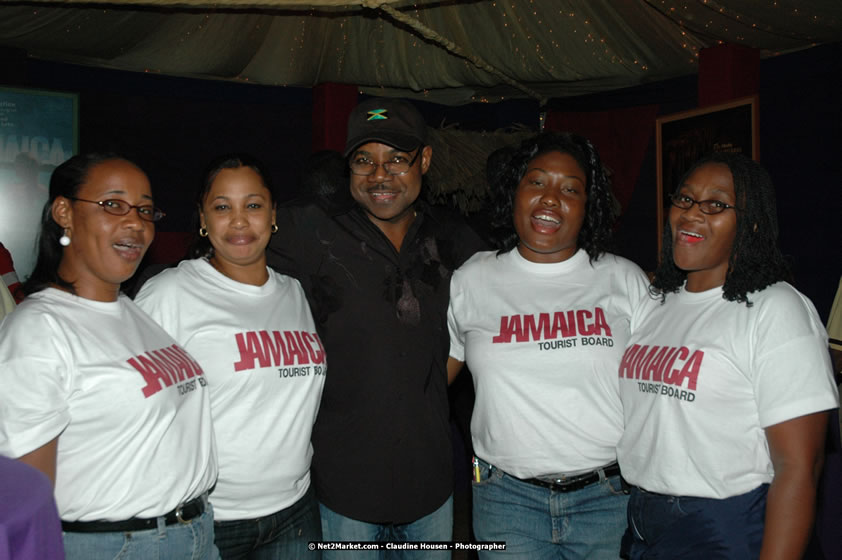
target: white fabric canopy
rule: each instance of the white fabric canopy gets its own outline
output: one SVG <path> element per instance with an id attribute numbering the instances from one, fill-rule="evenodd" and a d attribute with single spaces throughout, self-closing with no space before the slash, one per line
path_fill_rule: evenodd
<path id="1" fill-rule="evenodd" d="M 210 3 L 197 0 L 176 0 L 105 2 L 98 0 L 0 2 L 0 46 L 21 49 L 36 58 L 125 70 L 270 85 L 309 87 L 326 82 L 354 84 L 366 93 L 410 97 L 454 105 L 472 102 L 493 102 L 514 97 L 564 97 L 634 85 L 697 72 L 699 50 L 725 42 L 757 48 L 766 57 L 842 39 L 842 4 L 839 0 L 779 1 L 737 0 L 441 0 L 348 2 L 339 0 L 232 0 Z"/>

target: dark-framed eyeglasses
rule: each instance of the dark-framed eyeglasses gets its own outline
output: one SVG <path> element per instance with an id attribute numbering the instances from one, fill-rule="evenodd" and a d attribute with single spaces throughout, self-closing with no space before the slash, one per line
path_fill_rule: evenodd
<path id="1" fill-rule="evenodd" d="M 106 212 L 112 215 L 121 216 L 127 215 L 132 209 L 136 210 L 139 217 L 144 220 L 150 222 L 156 222 L 163 218 L 166 214 L 161 210 L 153 205 L 131 205 L 126 201 L 119 199 L 108 199 L 100 201 L 90 200 L 73 197 L 66 197 L 71 200 L 97 204 Z"/>
<path id="2" fill-rule="evenodd" d="M 395 155 L 388 161 L 378 164 L 363 156 L 357 156 L 350 160 L 349 166 L 352 173 L 359 176 L 369 176 L 375 174 L 378 167 L 382 165 L 385 171 L 392 176 L 400 176 L 408 173 L 416 161 L 423 150 L 424 146 L 420 145 L 411 160 L 401 155 Z"/>
<path id="3" fill-rule="evenodd" d="M 686 194 L 676 193 L 671 196 L 671 204 L 676 207 L 682 209 L 690 209 L 694 204 L 698 204 L 700 211 L 705 214 L 712 215 L 718 214 L 728 209 L 740 210 L 739 208 L 721 201 L 712 199 L 706 200 L 696 200 Z"/>

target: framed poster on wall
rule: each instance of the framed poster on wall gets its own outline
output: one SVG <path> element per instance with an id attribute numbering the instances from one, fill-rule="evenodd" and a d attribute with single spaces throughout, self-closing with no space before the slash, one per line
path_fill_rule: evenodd
<path id="1" fill-rule="evenodd" d="M 759 159 L 758 140 L 758 100 L 756 95 L 722 104 L 665 116 L 656 119 L 656 142 L 658 249 L 659 259 L 665 220 L 670 206 L 669 198 L 677 186 L 680 179 L 693 163 L 710 152 L 731 152 L 742 153 L 755 160 Z"/>
<path id="2" fill-rule="evenodd" d="M 37 237 L 41 213 L 48 198 L 49 177 L 54 168 L 78 152 L 78 96 L 74 94 L 37 90 L 0 87 L 0 201 L 0 242 L 11 252 L 18 278 L 22 281 L 28 277 L 35 264 Z"/>

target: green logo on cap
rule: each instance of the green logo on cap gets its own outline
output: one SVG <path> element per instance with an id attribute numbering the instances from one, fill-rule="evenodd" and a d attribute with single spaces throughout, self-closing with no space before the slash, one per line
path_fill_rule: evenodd
<path id="1" fill-rule="evenodd" d="M 387 109 L 375 109 L 377 110 L 368 111 L 369 116 L 367 120 L 369 121 L 378 120 L 386 120 L 389 118 L 387 114 Z"/>

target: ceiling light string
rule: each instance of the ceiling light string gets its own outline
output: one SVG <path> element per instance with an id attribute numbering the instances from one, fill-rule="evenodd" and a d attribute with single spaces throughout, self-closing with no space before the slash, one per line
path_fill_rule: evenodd
<path id="1" fill-rule="evenodd" d="M 729 20 L 733 23 L 742 27 L 751 32 L 761 32 L 779 37 L 796 40 L 807 41 L 815 41 L 814 37 L 793 31 L 778 31 L 768 26 L 761 27 L 747 20 L 751 17 L 748 13 L 746 18 L 741 17 L 735 9 L 729 9 L 714 2 L 707 0 L 696 0 L 697 4 L 723 18 Z"/>
<path id="2" fill-rule="evenodd" d="M 361 5 L 368 8 L 382 11 L 398 21 L 410 27 L 424 37 L 440 45 L 453 54 L 469 61 L 479 68 L 499 78 L 507 84 L 538 100 L 540 107 L 546 105 L 548 98 L 525 85 L 511 78 L 478 56 L 466 53 L 461 47 L 452 41 L 442 36 L 416 19 L 404 14 L 380 0 L 362 0 Z"/>

